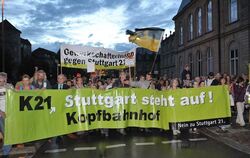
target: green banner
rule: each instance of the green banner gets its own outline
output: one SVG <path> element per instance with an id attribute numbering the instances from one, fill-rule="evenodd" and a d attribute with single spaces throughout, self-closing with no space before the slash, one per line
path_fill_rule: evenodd
<path id="1" fill-rule="evenodd" d="M 178 125 L 180 127 L 197 127 L 208 126 L 227 123 L 223 119 L 231 116 L 229 98 L 229 94 L 226 87 L 218 86 L 205 88 L 171 90 L 163 91 L 127 88 L 121 89 L 114 89 L 106 91 L 89 89 L 69 90 L 44 90 L 22 91 L 18 92 L 10 90 L 7 91 L 7 104 L 5 130 L 5 144 L 15 144 L 53 137 L 70 133 L 100 128 L 122 128 L 131 127 L 160 128 L 166 130 L 170 128 L 170 123 L 183 123 Z"/>

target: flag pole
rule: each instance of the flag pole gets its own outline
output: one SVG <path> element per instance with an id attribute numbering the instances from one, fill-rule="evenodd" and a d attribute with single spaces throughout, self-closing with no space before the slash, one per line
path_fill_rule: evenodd
<path id="1" fill-rule="evenodd" d="M 131 70 L 131 66 L 129 64 L 129 78 L 130 82 L 132 78 Z"/>
<path id="2" fill-rule="evenodd" d="M 161 44 L 163 36 L 164 33 L 162 33 L 160 40 L 159 47 L 158 45 L 158 50 L 155 56 L 151 70 L 151 75 L 153 71 L 155 66 L 155 63 L 157 59 L 159 52 L 160 52 Z"/>
<path id="3" fill-rule="evenodd" d="M 4 73 L 5 69 L 5 40 L 4 35 L 5 37 L 4 32 L 4 0 L 0 1 L 2 2 L 2 70 Z"/>
<path id="4" fill-rule="evenodd" d="M 135 63 L 134 70 L 134 82 L 136 79 L 136 65 Z"/>
<path id="5" fill-rule="evenodd" d="M 57 64 L 57 77 L 59 74 L 59 68 L 60 64 Z"/>
<path id="6" fill-rule="evenodd" d="M 155 56 L 151 69 L 150 73 L 152 74 L 154 69 L 155 65 L 158 55 L 159 51 L 158 51 Z"/>
<path id="7" fill-rule="evenodd" d="M 62 64 L 60 64 L 60 71 L 62 75 L 63 73 L 62 68 Z"/>

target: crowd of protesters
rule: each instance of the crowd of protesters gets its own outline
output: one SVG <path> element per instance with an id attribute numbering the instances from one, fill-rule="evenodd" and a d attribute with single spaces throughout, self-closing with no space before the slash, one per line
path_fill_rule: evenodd
<path id="1" fill-rule="evenodd" d="M 248 76 L 243 74 L 239 76 L 231 76 L 227 74 L 215 73 L 211 72 L 206 76 L 199 76 L 193 77 L 188 65 L 185 66 L 180 78 L 173 78 L 171 79 L 164 76 L 157 79 L 153 78 L 152 74 L 148 73 L 148 74 L 139 76 L 138 79 L 133 80 L 127 73 L 123 71 L 119 73 L 119 77 L 115 78 L 109 78 L 103 79 L 97 76 L 92 77 L 88 78 L 83 76 L 79 73 L 73 78 L 67 78 L 65 75 L 61 74 L 57 76 L 57 83 L 53 85 L 47 80 L 45 71 L 41 70 L 36 71 L 32 77 L 26 74 L 22 76 L 22 79 L 13 86 L 7 83 L 7 74 L 3 72 L 0 73 L 0 137 L 3 138 L 4 134 L 4 125 L 6 100 L 5 99 L 6 89 L 14 89 L 18 91 L 24 90 L 47 89 L 72 89 L 91 88 L 103 90 L 106 90 L 114 88 L 130 87 L 134 87 L 146 89 L 154 89 L 162 91 L 167 90 L 173 90 L 181 88 L 197 88 L 211 86 L 222 85 L 227 86 L 230 94 L 230 103 L 233 110 L 237 112 L 237 116 L 236 123 L 240 126 L 244 127 L 246 119 L 243 115 L 245 109 L 249 107 L 246 106 L 246 97 L 250 92 L 250 88 L 249 83 Z M 3 155 L 7 154 L 11 150 L 11 146 L 3 146 Z M 173 134 L 178 134 L 179 130 L 173 128 Z M 76 134 L 72 134 L 67 136 L 74 138 Z M 102 130 L 101 133 L 107 134 L 107 130 Z M 119 131 L 124 134 L 124 131 Z"/>

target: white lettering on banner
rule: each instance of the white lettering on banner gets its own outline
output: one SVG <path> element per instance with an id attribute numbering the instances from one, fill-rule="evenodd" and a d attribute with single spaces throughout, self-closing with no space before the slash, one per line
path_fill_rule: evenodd
<path id="1" fill-rule="evenodd" d="M 143 96 L 140 101 L 139 99 L 137 102 L 137 97 L 135 93 L 134 93 L 129 96 L 118 96 L 120 95 L 114 96 L 107 96 L 99 94 L 97 97 L 94 93 L 92 96 L 82 97 L 78 95 L 73 96 L 71 95 L 66 96 L 65 101 L 66 101 L 65 106 L 66 107 L 70 107 L 68 108 L 75 106 L 77 107 L 82 106 L 98 105 L 105 106 L 108 108 L 112 108 L 113 106 L 117 106 L 130 104 L 135 105 L 139 102 L 143 105 L 148 106 L 148 105 L 153 106 L 175 107 L 176 103 L 181 105 L 179 106 L 194 106 L 201 105 L 205 104 L 206 92 L 201 92 L 200 95 L 186 97 L 186 96 L 179 98 L 181 99 L 177 101 L 175 97 L 171 95 L 167 96 L 162 95 L 158 96 L 150 95 L 152 96 Z M 213 100 L 211 100 L 207 99 L 207 103 L 209 102 L 211 106 L 213 102 Z M 212 94 L 211 90 L 210 92 L 209 90 L 208 94 Z"/>
<path id="2" fill-rule="evenodd" d="M 106 68 L 111 67 L 115 69 L 115 67 L 121 66 L 126 67 L 130 66 L 131 67 L 135 66 L 135 61 L 136 53 L 135 48 L 133 51 L 125 52 L 117 52 L 113 50 L 103 48 L 99 47 L 79 46 L 80 45 L 62 45 L 61 48 L 61 64 L 66 67 L 68 66 L 72 67 L 76 67 L 78 65 L 85 66 L 90 63 L 94 63 L 97 66 L 102 66 L 102 68 Z M 98 67 L 95 68 L 98 69 Z"/>
<path id="3" fill-rule="evenodd" d="M 103 105 L 107 107 L 107 108 L 111 108 L 115 105 L 119 106 L 121 105 L 125 105 L 129 103 L 130 103 L 133 105 L 137 104 L 136 103 L 136 96 L 137 95 L 133 94 L 130 96 L 115 96 L 117 97 L 109 96 L 105 96 L 101 95 L 101 94 L 97 96 L 95 94 L 90 97 L 81 97 L 78 95 L 74 96 L 74 97 L 71 95 L 66 96 L 65 101 L 66 99 L 65 107 L 69 107 L 68 108 L 75 106 L 74 105 L 77 107 L 82 106 L 99 105 Z"/>

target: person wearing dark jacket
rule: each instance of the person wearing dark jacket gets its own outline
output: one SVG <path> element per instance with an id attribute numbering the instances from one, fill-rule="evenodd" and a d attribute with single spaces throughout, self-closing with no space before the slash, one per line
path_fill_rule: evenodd
<path id="1" fill-rule="evenodd" d="M 129 81 L 125 72 L 120 72 L 119 79 L 115 81 L 112 88 L 125 88 L 129 87 L 129 82 L 127 81 Z"/>
<path id="2" fill-rule="evenodd" d="M 244 84 L 244 79 L 241 77 L 240 77 L 237 79 L 237 83 L 233 88 L 234 101 L 235 101 L 237 108 L 237 116 L 236 123 L 240 125 L 241 126 L 245 126 L 245 123 L 243 115 L 244 111 L 244 99 L 246 91 L 246 88 Z"/>
<path id="3" fill-rule="evenodd" d="M 211 86 L 215 86 L 220 85 L 221 74 L 219 73 L 218 72 L 215 76 L 215 79 L 212 81 Z"/>
<path id="4" fill-rule="evenodd" d="M 189 74 L 191 79 L 192 79 L 192 73 L 191 73 L 189 65 L 185 65 L 184 70 L 182 72 L 181 77 L 181 81 L 188 79 L 186 78 L 187 74 Z"/>
<path id="5" fill-rule="evenodd" d="M 64 74 L 60 74 L 59 76 L 58 74 L 57 80 L 57 84 L 53 85 L 52 88 L 52 89 L 56 89 L 60 90 L 65 89 L 69 89 L 69 87 L 66 83 L 65 85 L 66 78 Z M 63 141 L 63 136 L 59 136 L 57 137 L 56 138 L 56 142 L 57 144 L 61 144 Z M 72 133 L 73 134 L 68 134 L 67 136 L 73 139 L 76 139 L 77 137 L 76 135 Z"/>
<path id="6" fill-rule="evenodd" d="M 57 80 L 57 84 L 53 85 L 52 88 L 53 89 L 69 89 L 69 86 L 66 84 L 65 83 L 66 78 L 63 74 L 59 74 L 61 75 L 58 75 Z"/>
<path id="7" fill-rule="evenodd" d="M 120 71 L 119 78 L 119 79 L 115 81 L 113 85 L 112 84 L 112 88 L 126 88 L 130 87 L 129 82 L 129 78 L 128 80 L 127 75 L 126 73 L 122 71 L 121 73 Z M 100 132 L 104 134 L 106 135 L 104 136 L 108 136 L 109 129 L 104 129 Z M 126 135 L 125 129 L 121 128 L 122 129 L 118 129 L 118 132 L 123 135 Z"/>

